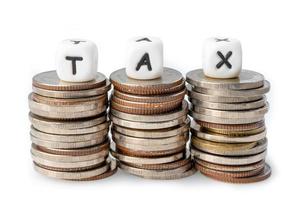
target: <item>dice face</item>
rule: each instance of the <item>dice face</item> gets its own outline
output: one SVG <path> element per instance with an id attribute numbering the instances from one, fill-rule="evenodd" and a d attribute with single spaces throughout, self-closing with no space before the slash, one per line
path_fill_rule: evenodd
<path id="1" fill-rule="evenodd" d="M 56 54 L 55 63 L 56 63 L 57 71 L 58 76 L 61 80 L 69 82 L 83 82 L 90 81 L 95 79 L 97 73 L 98 57 L 98 52 L 97 47 L 92 41 L 75 39 L 69 39 L 61 42 L 58 47 Z"/>
<path id="2" fill-rule="evenodd" d="M 242 51 L 240 42 L 236 39 L 230 38 L 209 38 L 204 42 L 203 51 L 202 61 L 204 74 L 209 77 L 216 78 L 233 78 L 238 77 L 241 71 L 242 67 Z"/>
<path id="3" fill-rule="evenodd" d="M 126 69 L 126 73 L 128 77 L 135 79 L 139 79 L 143 80 L 159 78 L 163 72 L 163 45 L 160 39 L 153 37 L 137 37 L 129 40 L 125 51 L 124 64 Z"/>

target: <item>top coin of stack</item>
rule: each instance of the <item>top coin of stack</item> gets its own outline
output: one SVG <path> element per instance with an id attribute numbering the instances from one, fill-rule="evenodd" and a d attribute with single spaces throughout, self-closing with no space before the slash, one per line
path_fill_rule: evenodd
<path id="1" fill-rule="evenodd" d="M 160 40 L 156 38 L 135 38 L 129 41 L 125 63 L 126 68 L 121 69 L 114 72 L 110 75 L 110 80 L 114 86 L 114 90 L 111 97 L 111 106 L 110 117 L 113 123 L 112 130 L 112 137 L 115 144 L 112 148 L 113 150 L 112 154 L 119 162 L 119 167 L 128 172 L 135 175 L 146 178 L 159 179 L 173 179 L 185 177 L 194 173 L 194 171 L 188 151 L 186 151 L 186 143 L 189 137 L 189 120 L 187 116 L 188 108 L 187 102 L 183 101 L 186 92 L 184 79 L 180 72 L 170 68 L 162 68 L 162 44 Z"/>
<path id="2" fill-rule="evenodd" d="M 264 76 L 256 72 L 241 69 L 241 47 L 238 40 L 225 38 L 225 39 L 212 38 L 207 40 L 204 44 L 203 69 L 194 70 L 188 73 L 186 78 L 189 85 L 187 86 L 189 99 L 191 103 L 190 114 L 194 120 L 191 126 L 192 138 L 192 150 L 196 163 L 196 168 L 200 170 L 203 174 L 222 181 L 237 183 L 245 183 L 263 180 L 270 176 L 271 170 L 269 166 L 264 162 L 267 148 L 266 130 L 264 122 L 264 116 L 268 110 L 268 105 L 265 95 L 270 89 L 270 83 L 264 79 Z"/>
<path id="3" fill-rule="evenodd" d="M 107 98 L 107 93 L 111 87 L 110 83 L 103 74 L 97 72 L 97 48 L 93 42 L 85 40 L 65 40 L 59 47 L 56 60 L 58 67 L 57 71 L 51 71 L 40 73 L 33 77 L 33 92 L 28 96 L 30 111 L 29 117 L 32 124 L 30 133 L 32 142 L 31 152 L 36 171 L 51 177 L 72 180 L 92 180 L 104 178 L 113 174 L 116 170 L 116 164 L 109 159 L 109 142 L 108 135 L 110 122 L 108 121 L 106 112 L 108 103 Z"/>

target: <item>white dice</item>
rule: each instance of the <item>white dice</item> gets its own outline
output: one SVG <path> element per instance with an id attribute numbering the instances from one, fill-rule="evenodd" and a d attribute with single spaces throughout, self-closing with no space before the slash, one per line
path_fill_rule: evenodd
<path id="1" fill-rule="evenodd" d="M 203 51 L 202 61 L 204 74 L 209 77 L 216 78 L 233 78 L 238 77 L 241 71 L 242 67 L 242 51 L 240 42 L 236 39 L 230 38 L 209 38 L 204 42 Z"/>
<path id="2" fill-rule="evenodd" d="M 98 52 L 96 44 L 91 41 L 86 40 L 74 39 L 69 39 L 61 42 L 58 47 L 56 54 L 55 63 L 56 63 L 57 71 L 58 76 L 61 80 L 69 82 L 86 82 L 95 79 L 97 74 L 98 56 Z"/>
<path id="3" fill-rule="evenodd" d="M 136 37 L 128 41 L 127 47 L 125 50 L 124 61 L 124 65 L 126 69 L 126 73 L 128 77 L 135 79 L 139 79 L 143 80 L 159 78 L 163 72 L 163 46 L 162 42 L 159 38 L 151 37 Z"/>

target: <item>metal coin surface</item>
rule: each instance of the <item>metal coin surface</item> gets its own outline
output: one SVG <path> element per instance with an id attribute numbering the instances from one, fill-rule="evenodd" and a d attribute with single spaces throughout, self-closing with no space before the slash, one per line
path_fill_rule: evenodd
<path id="1" fill-rule="evenodd" d="M 33 77 L 32 82 L 33 86 L 44 89 L 48 90 L 69 91 L 75 91 L 80 90 L 91 89 L 99 87 L 104 86 L 106 82 L 106 77 L 102 74 L 98 72 L 96 76 L 95 80 L 87 82 L 66 82 L 59 79 L 57 75 L 56 71 L 46 71 L 48 72 L 43 72 L 38 74 Z"/>
<path id="2" fill-rule="evenodd" d="M 187 73 L 186 77 L 186 81 L 190 84 L 197 87 L 200 87 L 212 89 L 226 89 L 235 90 L 250 89 L 262 87 L 264 84 L 264 76 L 261 74 L 253 71 L 247 70 L 242 70 L 238 78 L 226 79 L 218 79 L 210 78 L 204 75 L 203 69 L 197 69 Z"/>
<path id="3" fill-rule="evenodd" d="M 161 94 L 175 92 L 182 90 L 184 87 L 184 79 L 181 73 L 176 70 L 169 68 L 165 67 L 162 75 L 160 78 L 149 80 L 142 80 L 132 79 L 127 76 L 125 70 L 125 68 L 120 69 L 114 72 L 110 75 L 110 80 L 116 89 L 120 91 L 132 94 Z"/>

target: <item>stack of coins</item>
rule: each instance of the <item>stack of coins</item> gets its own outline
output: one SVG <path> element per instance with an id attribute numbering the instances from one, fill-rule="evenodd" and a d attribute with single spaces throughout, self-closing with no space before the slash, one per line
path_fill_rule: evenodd
<path id="1" fill-rule="evenodd" d="M 270 83 L 265 80 L 263 75 L 249 70 L 243 70 L 238 78 L 230 79 L 217 79 L 209 78 L 204 76 L 202 69 L 192 71 L 187 74 L 187 86 L 189 99 L 191 103 L 189 114 L 194 120 L 191 125 L 192 139 L 192 153 L 195 159 L 195 165 L 198 170 L 209 177 L 226 182 L 239 183 L 245 183 L 254 182 L 266 179 L 270 176 L 271 172 L 269 165 L 265 163 L 266 152 L 267 146 L 266 131 L 264 120 L 264 116 L 268 110 L 268 105 L 265 95 L 270 89 Z"/>
<path id="2" fill-rule="evenodd" d="M 29 117 L 32 124 L 30 133 L 32 142 L 31 152 L 35 169 L 42 174 L 51 177 L 72 180 L 93 180 L 105 178 L 115 173 L 116 169 L 116 163 L 109 158 L 109 149 L 110 143 L 108 138 L 108 134 L 110 122 L 107 119 L 107 93 L 110 89 L 111 85 L 102 73 L 98 73 L 95 80 L 81 83 L 76 83 L 64 82 L 59 79 L 55 71 L 40 73 L 33 77 L 33 92 L 28 96 L 30 111 Z"/>
<path id="3" fill-rule="evenodd" d="M 186 92 L 185 81 L 181 73 L 173 69 L 168 68 L 164 68 L 162 76 L 160 78 L 149 80 L 138 80 L 127 77 L 124 69 L 117 70 L 111 74 L 110 79 L 114 86 L 114 90 L 111 99 L 111 104 L 110 117 L 113 124 L 111 130 L 114 143 L 112 147 L 112 154 L 119 162 L 119 167 L 131 174 L 145 178 L 156 179 L 173 179 L 182 178 L 191 175 L 195 172 L 186 144 L 189 139 L 189 127 L 190 121 L 187 116 L 188 110 L 188 103 L 183 100 Z"/>

